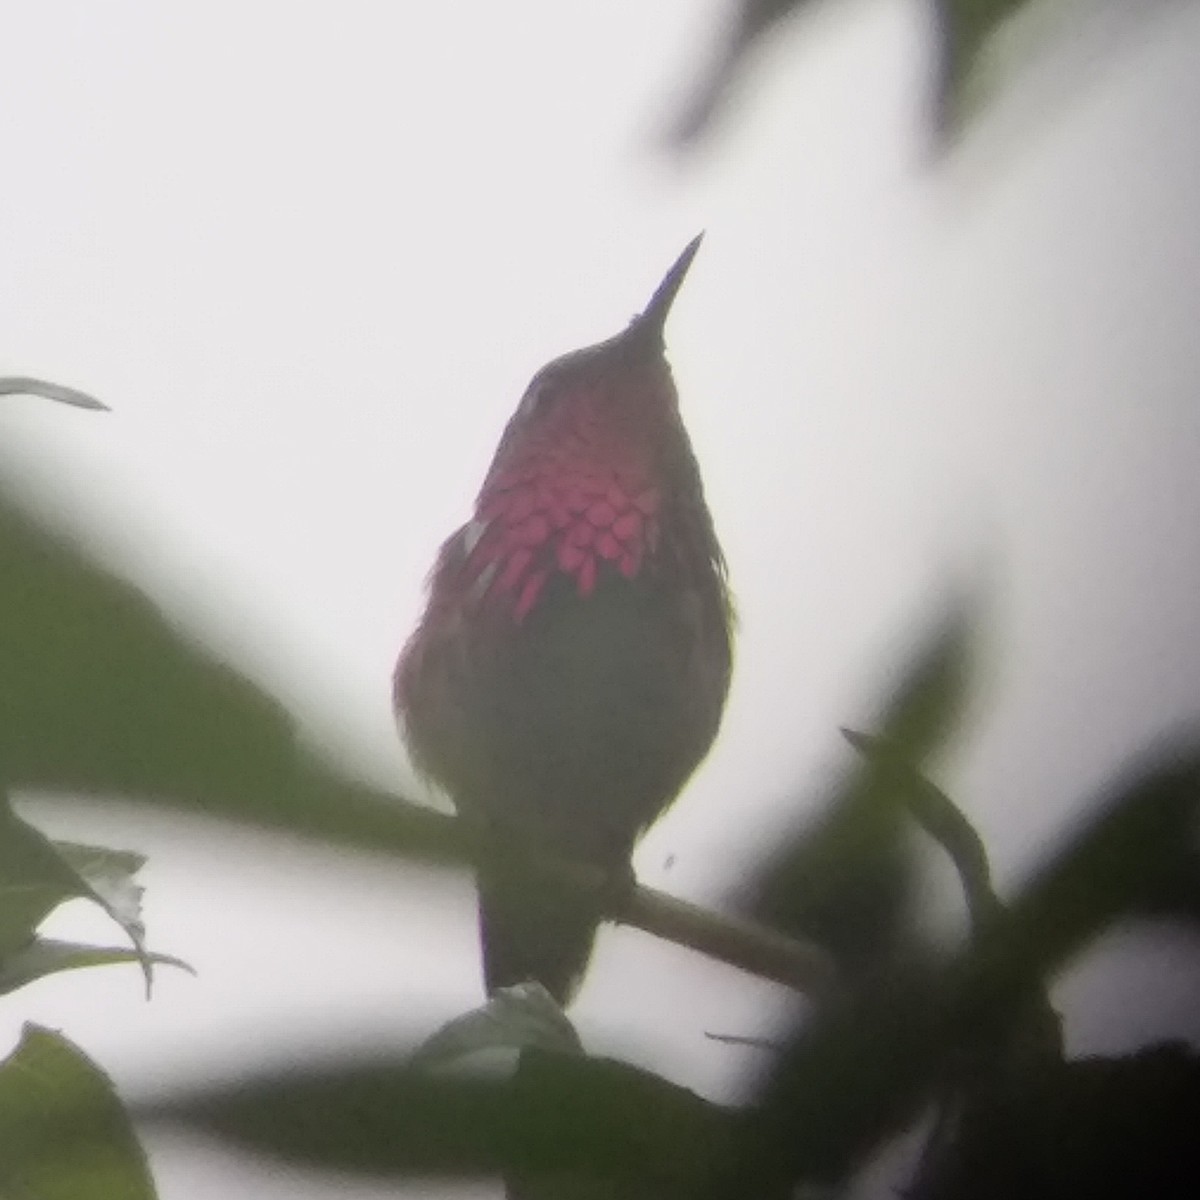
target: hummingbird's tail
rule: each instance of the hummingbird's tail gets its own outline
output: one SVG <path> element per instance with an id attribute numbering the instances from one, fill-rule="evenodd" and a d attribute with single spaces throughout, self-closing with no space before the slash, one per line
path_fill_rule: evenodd
<path id="1" fill-rule="evenodd" d="M 498 989 L 533 980 L 539 982 L 564 1008 L 575 994 L 590 958 L 601 913 L 597 899 L 546 877 L 517 869 L 511 861 L 483 863 L 479 870 L 479 919 L 485 983 L 489 996 Z"/>

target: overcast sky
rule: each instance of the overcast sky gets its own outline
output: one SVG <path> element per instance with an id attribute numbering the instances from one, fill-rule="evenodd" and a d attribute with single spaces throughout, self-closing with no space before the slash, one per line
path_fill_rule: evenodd
<path id="1" fill-rule="evenodd" d="M 1186 5 L 1126 32 L 1116 53 L 1097 34 L 1067 45 L 1043 78 L 1070 62 L 1083 77 L 1048 103 L 1001 102 L 962 153 L 933 168 L 924 124 L 931 63 L 924 10 L 892 0 L 830 6 L 780 39 L 699 153 L 672 159 L 659 140 L 719 34 L 722 3 L 236 4 L 0 5 L 6 67 L 0 75 L 0 373 L 40 375 L 92 391 L 115 409 L 103 417 L 13 398 L 0 409 L 0 469 L 25 479 L 39 507 L 294 709 L 307 736 L 371 779 L 410 789 L 390 717 L 389 677 L 438 543 L 466 515 L 503 424 L 532 373 L 548 358 L 621 329 L 697 229 L 708 236 L 668 324 L 668 346 L 742 613 L 735 683 L 721 740 L 701 773 L 639 851 L 640 876 L 694 900 L 720 902 L 848 753 L 836 728 L 862 724 L 955 577 L 987 581 L 987 666 L 968 732 L 941 776 L 984 833 L 1003 887 L 1017 883 L 1096 786 L 1133 753 L 1200 714 L 1200 359 L 1195 326 L 1200 304 L 1200 8 Z M 298 1046 L 400 1042 L 479 1002 L 471 894 L 464 880 L 328 860 L 263 839 L 56 806 L 26 807 L 46 829 L 145 849 L 151 942 L 198 965 L 201 977 L 165 979 L 148 1007 L 132 971 L 48 981 L 13 998 L 2 1034 L 29 1017 L 64 1028 L 132 1091 L 224 1066 Z M 575 1014 L 588 1040 L 718 1097 L 745 1086 L 746 1052 L 705 1044 L 702 1031 L 766 1032 L 790 1007 L 778 991 L 625 931 L 606 935 Z M 1072 1049 L 1101 1051 L 1196 1028 L 1197 975 L 1177 941 L 1158 937 L 1135 975 L 1109 969 L 1119 938 L 1061 988 Z M 162 1137 L 152 1144 L 163 1200 L 331 1195 Z"/>

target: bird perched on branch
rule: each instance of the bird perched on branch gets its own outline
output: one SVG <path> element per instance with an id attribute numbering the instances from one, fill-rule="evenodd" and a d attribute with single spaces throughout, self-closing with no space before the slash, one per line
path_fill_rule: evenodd
<path id="1" fill-rule="evenodd" d="M 563 1005 L 570 1000 L 586 968 L 600 915 L 598 899 L 530 870 L 530 861 L 501 847 L 590 864 L 615 879 L 630 878 L 634 842 L 673 800 L 710 747 L 718 728 L 730 678 L 732 615 L 724 564 L 664 350 L 663 324 L 701 241 L 697 236 L 671 268 L 642 313 L 618 336 L 551 361 L 533 377 L 501 439 L 470 519 L 444 543 L 430 577 L 428 607 L 396 664 L 394 701 L 415 766 L 449 793 L 462 817 L 480 826 L 486 848 L 478 870 L 480 929 L 487 991 L 535 979 Z"/>

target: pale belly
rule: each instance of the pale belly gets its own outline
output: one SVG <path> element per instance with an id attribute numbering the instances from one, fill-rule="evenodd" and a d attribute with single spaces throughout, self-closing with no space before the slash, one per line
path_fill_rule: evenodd
<path id="1" fill-rule="evenodd" d="M 499 628 L 484 615 L 444 638 L 430 635 L 410 661 L 408 736 L 416 761 L 450 793 L 462 813 L 510 824 L 564 853 L 602 863 L 626 860 L 636 836 L 668 806 L 709 748 L 717 728 L 728 685 L 730 654 L 728 633 L 718 611 L 698 597 L 612 574 L 587 599 L 577 596 L 569 579 L 553 580 L 539 605 L 519 624 Z"/>

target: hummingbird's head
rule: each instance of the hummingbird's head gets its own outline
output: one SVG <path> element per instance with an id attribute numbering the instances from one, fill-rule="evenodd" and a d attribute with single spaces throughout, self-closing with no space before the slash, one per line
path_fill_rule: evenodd
<path id="1" fill-rule="evenodd" d="M 560 384 L 586 380 L 607 373 L 614 375 L 661 363 L 664 355 L 664 336 L 665 322 L 704 237 L 701 232 L 688 244 L 659 284 L 645 308 L 621 333 L 600 343 L 564 355 L 550 362 L 536 374 L 523 400 L 528 399 L 535 386 L 548 382 Z"/>
<path id="2" fill-rule="evenodd" d="M 645 309 L 619 334 L 604 341 L 560 356 L 541 368 L 530 381 L 498 448 L 495 467 L 512 454 L 521 459 L 537 452 L 543 444 L 558 450 L 568 445 L 602 459 L 620 453 L 622 442 L 630 452 L 653 438 L 666 417 L 668 426 L 677 422 L 677 395 L 664 352 L 664 328 L 670 310 L 702 241 L 701 233 L 688 244 L 656 289 Z"/>
<path id="3" fill-rule="evenodd" d="M 679 414 L 677 393 L 664 352 L 664 323 L 702 240 L 699 235 L 690 242 L 658 286 L 643 312 L 615 337 L 551 361 L 534 376 L 505 431 L 476 503 L 469 555 L 471 570 L 487 583 L 477 591 L 511 595 L 518 620 L 534 605 L 548 577 L 558 571 L 576 578 L 580 594 L 589 594 L 606 572 L 633 578 L 657 549 L 661 525 L 675 507 L 694 498 L 702 505 L 698 470 Z"/>

